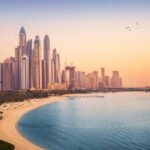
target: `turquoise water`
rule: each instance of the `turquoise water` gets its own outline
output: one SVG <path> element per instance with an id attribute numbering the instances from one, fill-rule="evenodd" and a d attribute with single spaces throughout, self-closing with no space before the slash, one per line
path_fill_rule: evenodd
<path id="1" fill-rule="evenodd" d="M 150 150 L 150 93 L 139 92 L 125 92 L 123 93 L 111 93 L 103 94 L 99 93 L 95 94 L 90 94 L 79 97 L 75 97 L 67 98 L 63 101 L 41 107 L 25 114 L 18 123 L 18 129 L 21 133 L 21 134 L 32 142 L 48 150 Z M 104 98 L 99 97 L 100 95 L 104 95 Z"/>

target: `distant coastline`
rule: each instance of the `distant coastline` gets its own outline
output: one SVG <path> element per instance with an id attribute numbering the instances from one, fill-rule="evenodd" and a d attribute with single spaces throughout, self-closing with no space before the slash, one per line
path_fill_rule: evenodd
<path id="1" fill-rule="evenodd" d="M 31 91 L 33 90 L 29 90 L 9 91 L 0 91 L 0 105 L 4 103 L 11 102 L 20 102 L 25 100 L 37 98 L 36 99 L 46 98 L 50 96 L 59 96 L 67 94 L 82 94 L 98 92 L 135 92 L 139 91 L 144 92 L 150 92 L 150 88 L 102 88 L 100 89 L 95 89 L 97 90 L 92 89 L 86 90 L 88 89 L 72 90 L 50 90 L 52 91 L 46 90 L 37 90 Z"/>

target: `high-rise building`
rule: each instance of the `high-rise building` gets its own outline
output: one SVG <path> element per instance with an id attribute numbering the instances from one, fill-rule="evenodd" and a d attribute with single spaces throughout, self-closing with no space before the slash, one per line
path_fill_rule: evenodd
<path id="1" fill-rule="evenodd" d="M 20 30 L 19 35 L 19 45 L 15 50 L 15 61 L 16 59 L 15 68 L 15 75 L 16 79 L 15 82 L 16 80 L 15 87 L 17 89 L 21 89 L 21 59 L 24 54 L 27 54 L 26 47 L 26 33 L 24 28 L 23 26 Z"/>
<path id="2" fill-rule="evenodd" d="M 85 88 L 88 89 L 98 89 L 99 87 L 99 82 L 98 71 L 93 71 L 92 73 L 88 73 L 85 77 L 84 81 L 85 83 Z"/>
<path id="3" fill-rule="evenodd" d="M 2 81 L 3 85 L 3 90 L 14 90 L 15 88 L 15 58 L 13 57 L 9 57 L 11 58 L 6 59 L 3 64 L 3 72 L 2 70 L 3 74 L 2 77 L 3 75 L 3 83 Z"/>
<path id="4" fill-rule="evenodd" d="M 54 49 L 52 55 L 52 59 L 51 64 L 52 62 L 51 66 L 52 66 L 51 72 L 52 70 L 52 83 L 59 83 L 60 85 L 61 81 L 60 66 L 60 55 L 58 54 L 57 53 L 56 49 Z"/>
<path id="5" fill-rule="evenodd" d="M 23 55 L 21 61 L 21 89 L 24 90 L 28 90 L 29 88 L 29 59 L 27 55 Z"/>
<path id="6" fill-rule="evenodd" d="M 45 86 L 45 82 L 46 80 L 45 81 L 46 75 L 45 71 L 44 66 L 45 68 L 44 64 L 44 60 L 42 58 L 42 89 L 47 89 Z"/>
<path id="7" fill-rule="evenodd" d="M 102 87 L 105 87 L 105 68 L 101 68 L 101 77 Z"/>
<path id="8" fill-rule="evenodd" d="M 22 52 L 22 56 L 27 54 L 26 43 L 26 32 L 24 28 L 25 27 L 21 27 L 19 34 L 19 47 L 20 47 Z"/>
<path id="9" fill-rule="evenodd" d="M 96 89 L 98 88 L 98 71 L 93 71 L 92 75 L 93 77 L 93 88 Z"/>
<path id="10" fill-rule="evenodd" d="M 47 89 L 48 84 L 52 83 L 51 82 L 51 63 L 50 48 L 50 43 L 49 36 L 47 35 L 45 35 L 43 45 L 43 57 L 44 55 L 43 61 L 43 65 L 44 69 L 43 67 L 44 71 L 43 69 L 44 72 L 43 83 L 44 81 L 43 85 L 44 87 L 42 88 Z"/>
<path id="11" fill-rule="evenodd" d="M 119 71 L 113 71 L 113 74 L 111 80 L 111 87 L 114 88 L 121 88 L 122 86 L 122 80 L 119 76 Z"/>
<path id="12" fill-rule="evenodd" d="M 85 87 L 85 72 L 77 71 L 75 73 L 75 88 L 78 89 L 84 89 Z"/>
<path id="13" fill-rule="evenodd" d="M 26 48 L 27 54 L 26 55 L 28 56 L 29 64 L 29 88 L 30 90 L 33 86 L 33 74 L 32 71 L 33 73 L 32 69 L 33 71 L 32 67 L 33 69 L 32 64 L 33 64 L 32 61 L 33 50 L 32 49 L 32 40 L 28 40 L 27 43 Z"/>
<path id="14" fill-rule="evenodd" d="M 80 89 L 81 87 L 81 72 L 80 71 L 76 71 L 75 74 L 75 89 Z"/>
<path id="15" fill-rule="evenodd" d="M 19 34 L 19 46 L 21 47 L 25 47 L 26 45 L 26 33 L 24 27 L 21 27 Z"/>
<path id="16" fill-rule="evenodd" d="M 52 84 L 56 83 L 53 81 L 55 80 L 54 75 L 55 75 L 54 72 L 54 62 L 52 58 L 51 61 L 51 84 Z"/>
<path id="17" fill-rule="evenodd" d="M 91 89 L 91 74 L 89 72 L 87 75 L 86 73 L 85 84 L 85 88 L 87 89 Z"/>
<path id="18" fill-rule="evenodd" d="M 15 86 L 17 90 L 20 89 L 21 85 L 21 63 L 22 51 L 21 47 L 17 47 L 15 50 L 15 57 L 16 63 L 15 64 L 15 68 L 16 72 L 15 70 L 16 74 L 15 75 L 16 79 L 15 82 L 16 80 Z"/>
<path id="19" fill-rule="evenodd" d="M 61 73 L 60 69 L 61 71 L 60 62 L 60 54 L 57 53 L 57 65 L 58 63 L 57 68 L 57 78 L 59 85 L 61 82 Z"/>
<path id="20" fill-rule="evenodd" d="M 42 66 L 41 62 L 42 64 L 41 53 L 41 45 L 39 36 L 36 36 L 34 43 L 33 56 L 33 77 L 34 75 L 33 82 L 33 87 L 37 90 L 42 89 Z"/>
<path id="21" fill-rule="evenodd" d="M 69 74 L 66 74 L 67 78 L 67 82 L 69 89 L 74 89 L 75 87 L 75 66 L 67 66 L 65 67 L 66 73 L 69 72 L 67 73 Z"/>

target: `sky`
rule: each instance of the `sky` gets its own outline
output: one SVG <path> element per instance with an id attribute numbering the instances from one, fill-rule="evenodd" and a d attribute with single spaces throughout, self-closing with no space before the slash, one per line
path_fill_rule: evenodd
<path id="1" fill-rule="evenodd" d="M 27 39 L 34 39 L 37 33 L 40 37 L 42 43 L 45 34 L 49 35 L 51 43 L 51 52 L 55 47 L 61 56 L 62 69 L 66 63 L 69 64 L 74 64 L 77 70 L 83 70 L 81 71 L 91 72 L 94 70 L 100 70 L 103 66 L 106 70 L 106 74 L 111 76 L 113 70 L 119 70 L 124 82 L 124 86 L 146 86 L 150 85 L 150 18 L 150 0 L 0 0 L 0 61 L 2 61 L 6 58 L 14 55 L 14 50 L 18 43 L 19 29 L 24 25 L 27 35 Z"/>

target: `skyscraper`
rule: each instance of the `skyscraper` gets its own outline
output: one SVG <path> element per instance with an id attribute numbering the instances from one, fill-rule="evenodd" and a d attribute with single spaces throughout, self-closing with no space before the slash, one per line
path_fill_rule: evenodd
<path id="1" fill-rule="evenodd" d="M 85 87 L 85 72 L 77 71 L 75 73 L 75 88 L 78 89 L 84 89 Z"/>
<path id="2" fill-rule="evenodd" d="M 19 34 L 19 46 L 21 47 L 25 47 L 26 45 L 26 33 L 24 27 L 21 27 Z"/>
<path id="3" fill-rule="evenodd" d="M 122 80 L 119 75 L 119 71 L 113 71 L 113 74 L 111 80 L 111 87 L 114 88 L 121 88 L 122 86 Z"/>
<path id="4" fill-rule="evenodd" d="M 66 76 L 70 76 L 66 78 L 68 78 L 67 82 L 69 89 L 74 89 L 75 87 L 75 66 L 66 66 L 65 69 L 67 73 L 67 70 L 69 74 Z"/>
<path id="5" fill-rule="evenodd" d="M 35 89 L 37 90 L 42 89 L 42 66 L 41 62 L 42 64 L 41 53 L 41 45 L 39 36 L 36 36 L 34 43 L 33 56 L 33 77 L 34 75 L 33 84 Z"/>
<path id="6" fill-rule="evenodd" d="M 29 89 L 29 59 L 27 55 L 23 55 L 21 61 L 21 89 L 24 90 L 25 90 Z"/>
<path id="7" fill-rule="evenodd" d="M 93 71 L 92 75 L 93 77 L 93 88 L 96 89 L 98 88 L 98 71 Z"/>
<path id="8" fill-rule="evenodd" d="M 61 71 L 60 62 L 60 54 L 57 53 L 57 65 L 58 63 L 57 68 L 57 79 L 59 84 L 61 84 L 61 73 L 60 69 Z"/>
<path id="9" fill-rule="evenodd" d="M 15 58 L 13 57 L 9 57 L 11 58 L 6 59 L 3 64 L 3 72 L 2 70 L 3 74 L 3 76 L 2 74 L 3 78 L 3 90 L 14 90 L 15 84 Z"/>
<path id="10" fill-rule="evenodd" d="M 85 80 L 86 76 L 85 72 L 81 72 L 81 80 L 80 78 L 81 82 L 81 88 L 85 88 Z"/>
<path id="11" fill-rule="evenodd" d="M 101 77 L 102 83 L 102 87 L 105 87 L 105 69 L 103 68 L 101 68 Z"/>
<path id="12" fill-rule="evenodd" d="M 44 66 L 43 71 L 44 72 L 43 75 L 44 73 L 43 82 L 44 82 L 43 85 L 44 87 L 42 88 L 46 89 L 49 83 L 51 83 L 51 64 L 50 49 L 50 43 L 49 36 L 47 35 L 45 35 L 43 45 L 43 57 L 44 55 L 43 62 L 43 68 Z"/>
<path id="13" fill-rule="evenodd" d="M 75 89 L 80 89 L 81 87 L 81 72 L 80 71 L 76 71 L 75 74 Z"/>
<path id="14" fill-rule="evenodd" d="M 60 85 L 61 81 L 60 68 L 60 56 L 57 52 L 56 49 L 54 49 L 52 55 L 52 59 L 51 64 L 52 62 L 51 66 L 52 64 L 52 83 L 59 83 Z"/>
<path id="15" fill-rule="evenodd" d="M 33 86 L 33 78 L 32 71 L 33 73 L 32 68 L 33 68 L 32 65 L 33 64 L 32 61 L 33 50 L 32 49 L 32 40 L 28 40 L 27 43 L 26 47 L 27 53 L 26 55 L 28 56 L 29 64 L 29 88 L 31 89 Z"/>
<path id="16" fill-rule="evenodd" d="M 19 45 L 15 50 L 15 61 L 16 59 L 15 68 L 15 75 L 16 79 L 15 82 L 16 80 L 15 87 L 16 89 L 20 89 L 21 87 L 21 59 L 24 53 L 25 54 L 27 53 L 26 48 L 26 33 L 24 28 L 23 26 L 20 30 L 19 35 Z"/>

